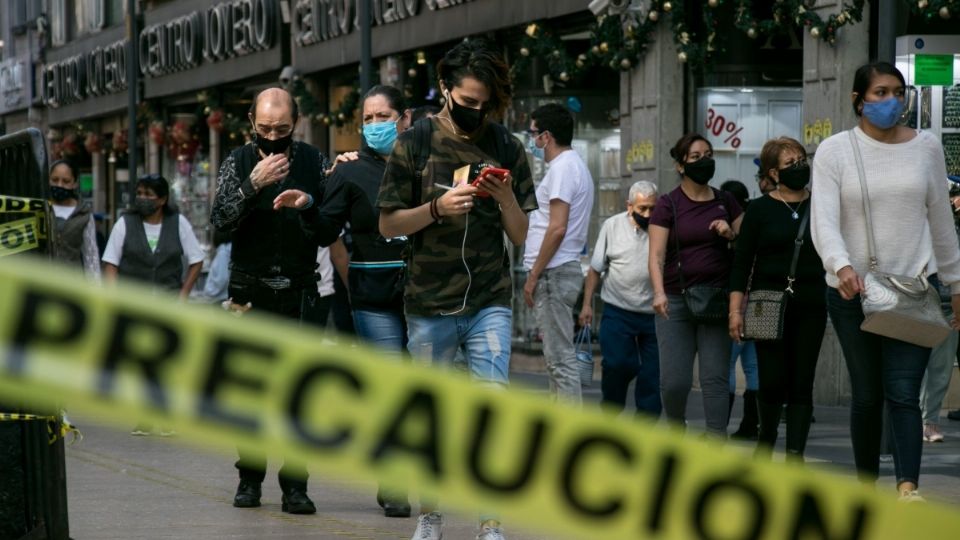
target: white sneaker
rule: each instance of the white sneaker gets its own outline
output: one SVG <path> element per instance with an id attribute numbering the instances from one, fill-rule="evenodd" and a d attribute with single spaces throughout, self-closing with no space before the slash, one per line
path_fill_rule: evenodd
<path id="1" fill-rule="evenodd" d="M 410 540 L 442 540 L 442 532 L 443 520 L 442 515 L 438 512 L 431 512 L 427 514 L 421 514 L 418 518 L 417 527 Z"/>
<path id="2" fill-rule="evenodd" d="M 908 503 L 921 502 L 926 502 L 924 498 L 920 495 L 917 490 L 905 490 L 900 493 L 898 500 L 900 502 Z"/>
<path id="3" fill-rule="evenodd" d="M 481 526 L 480 532 L 476 538 L 478 540 L 506 540 L 498 522 L 487 522 Z"/>

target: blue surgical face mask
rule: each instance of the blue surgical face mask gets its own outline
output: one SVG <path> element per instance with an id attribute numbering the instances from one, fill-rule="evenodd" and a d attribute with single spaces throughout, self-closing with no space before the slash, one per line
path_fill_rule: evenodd
<path id="1" fill-rule="evenodd" d="M 889 129 L 896 125 L 904 111 L 905 105 L 903 100 L 896 97 L 895 97 L 876 102 L 863 102 L 862 114 L 871 124 L 880 129 Z"/>
<path id="2" fill-rule="evenodd" d="M 537 140 L 539 136 L 533 137 L 528 140 L 528 149 L 531 154 L 537 159 L 541 160 L 545 160 L 544 148 L 537 146 Z"/>
<path id="3" fill-rule="evenodd" d="M 396 122 L 393 121 L 377 122 L 363 125 L 363 136 L 368 146 L 377 153 L 383 155 L 389 155 L 392 151 L 395 142 L 397 137 L 397 129 Z"/>

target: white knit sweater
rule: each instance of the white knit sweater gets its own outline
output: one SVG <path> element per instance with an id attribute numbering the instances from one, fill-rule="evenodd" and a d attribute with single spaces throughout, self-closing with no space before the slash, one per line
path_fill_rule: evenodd
<path id="1" fill-rule="evenodd" d="M 857 127 L 855 131 L 863 159 L 880 271 L 915 277 L 926 268 L 937 268 L 938 276 L 943 283 L 950 284 L 953 294 L 960 294 L 960 249 L 949 202 L 944 154 L 939 139 L 926 131 L 906 143 L 890 144 L 875 141 Z M 868 242 L 857 167 L 848 132 L 841 132 L 822 142 L 818 148 L 813 162 L 811 227 L 814 244 L 823 261 L 828 286 L 838 287 L 837 271 L 849 265 L 862 277 L 869 268 Z"/>

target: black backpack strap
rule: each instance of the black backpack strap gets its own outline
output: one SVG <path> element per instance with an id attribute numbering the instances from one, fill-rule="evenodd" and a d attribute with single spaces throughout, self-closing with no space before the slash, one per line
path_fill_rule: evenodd
<path id="1" fill-rule="evenodd" d="M 413 151 L 414 173 L 415 179 L 412 188 L 412 197 L 410 208 L 414 208 L 422 204 L 422 196 L 424 189 L 424 169 L 426 168 L 431 152 L 431 139 L 433 128 L 432 121 L 428 118 L 424 118 L 414 123 L 413 130 Z"/>
<path id="2" fill-rule="evenodd" d="M 424 171 L 428 163 L 431 152 L 431 141 L 433 129 L 433 124 L 429 118 L 424 118 L 414 123 L 413 128 L 413 144 L 414 180 L 412 188 L 412 196 L 409 208 L 413 209 L 421 205 L 425 182 L 429 180 L 424 178 Z M 413 235 L 413 242 L 408 242 L 405 257 L 409 266 L 412 262 L 413 252 L 419 249 L 422 245 L 422 232 L 419 231 Z"/>
<path id="3" fill-rule="evenodd" d="M 512 139 L 512 135 L 506 127 L 498 123 L 490 123 L 495 132 L 495 158 L 499 161 L 502 168 L 510 169 L 517 161 L 516 149 Z"/>

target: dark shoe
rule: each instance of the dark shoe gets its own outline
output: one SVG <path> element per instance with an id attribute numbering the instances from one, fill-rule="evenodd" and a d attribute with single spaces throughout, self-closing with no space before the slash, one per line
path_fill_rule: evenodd
<path id="1" fill-rule="evenodd" d="M 408 501 L 406 493 L 402 491 L 389 490 L 379 485 L 376 498 L 378 504 L 384 511 L 385 517 L 399 517 L 404 518 L 411 516 L 411 506 Z"/>
<path id="2" fill-rule="evenodd" d="M 756 391 L 748 390 L 743 393 L 743 417 L 740 425 L 737 431 L 732 434 L 731 438 L 739 440 L 757 440 L 758 432 L 758 421 Z"/>
<path id="3" fill-rule="evenodd" d="M 244 480 L 241 480 L 234 498 L 233 506 L 240 508 L 249 508 L 261 506 L 261 484 Z"/>
<path id="4" fill-rule="evenodd" d="M 312 514 L 316 513 L 316 507 L 306 494 L 306 492 L 294 487 L 288 492 L 283 494 L 282 499 L 282 511 L 291 514 Z"/>
<path id="5" fill-rule="evenodd" d="M 405 518 L 410 517 L 411 513 L 411 505 L 405 501 L 384 501 L 383 508 L 385 518 L 386 517 Z"/>
<path id="6" fill-rule="evenodd" d="M 956 421 L 960 421 L 960 409 L 952 411 L 951 411 L 947 414 L 947 418 L 950 420 Z"/>
<path id="7" fill-rule="evenodd" d="M 808 437 L 812 417 L 813 409 L 812 405 L 805 405 L 787 404 L 786 439 L 785 443 L 788 460 L 802 462 Z"/>

